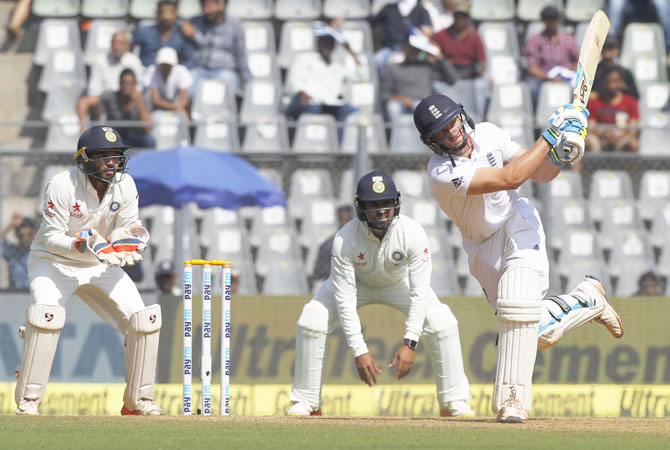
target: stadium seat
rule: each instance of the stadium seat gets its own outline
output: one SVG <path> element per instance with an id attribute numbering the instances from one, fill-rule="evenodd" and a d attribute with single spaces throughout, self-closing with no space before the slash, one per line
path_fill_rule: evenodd
<path id="1" fill-rule="evenodd" d="M 131 0 L 129 11 L 130 16 L 135 19 L 141 20 L 142 19 L 155 19 L 157 10 L 157 5 L 159 0 Z"/>
<path id="2" fill-rule="evenodd" d="M 363 19 L 368 17 L 370 13 L 370 0 L 324 0 L 323 5 L 323 16 L 330 19 L 342 17 L 348 19 Z"/>
<path id="3" fill-rule="evenodd" d="M 561 170 L 556 178 L 553 179 L 550 183 L 549 195 L 553 198 L 562 199 L 572 199 L 570 198 L 580 199 L 584 198 L 582 179 L 580 173 L 572 170 Z"/>
<path id="4" fill-rule="evenodd" d="M 415 127 L 412 114 L 403 114 L 391 124 L 391 130 L 389 148 L 391 153 L 407 153 L 424 154 L 428 155 L 428 149 L 421 143 L 419 134 Z"/>
<path id="5" fill-rule="evenodd" d="M 552 295 L 560 295 L 570 291 L 583 281 L 586 275 L 592 275 L 599 279 L 603 284 L 609 296 L 613 296 L 612 284 L 607 266 L 601 258 L 580 257 L 573 260 L 564 275 L 566 279 L 565 291 L 555 293 Z"/>
<path id="6" fill-rule="evenodd" d="M 45 143 L 45 150 L 59 152 L 71 152 L 76 148 L 80 132 L 80 124 L 77 115 L 72 113 L 64 113 L 57 121 L 51 122 L 48 125 Z"/>
<path id="7" fill-rule="evenodd" d="M 452 85 L 441 88 L 440 93 L 448 96 L 462 105 L 475 122 L 479 122 L 484 116 L 485 112 L 483 109 L 485 102 L 479 98 L 482 94 L 478 91 L 480 80 L 470 79 L 459 79 Z"/>
<path id="8" fill-rule="evenodd" d="M 129 9 L 129 0 L 82 0 L 81 9 L 81 16 L 94 19 L 111 19 L 122 18 L 128 15 Z"/>
<path id="9" fill-rule="evenodd" d="M 642 127 L 647 126 L 657 128 L 670 126 L 670 83 L 654 83 L 643 85 L 641 89 L 639 105 L 640 113 L 640 123 Z"/>
<path id="10" fill-rule="evenodd" d="M 173 111 L 159 110 L 155 110 L 151 113 L 153 124 L 152 135 L 156 143 L 156 150 L 168 149 L 189 144 L 189 133 L 186 120 L 182 114 Z"/>
<path id="11" fill-rule="evenodd" d="M 340 182 L 339 189 L 337 197 L 338 197 L 340 203 L 352 206 L 356 187 L 358 180 L 354 180 L 354 174 L 353 169 L 346 169 L 338 178 Z"/>
<path id="12" fill-rule="evenodd" d="M 334 198 L 326 199 L 314 198 L 307 200 L 308 205 L 305 208 L 305 212 L 302 218 L 300 235 L 299 236 L 299 241 L 302 247 L 308 248 L 314 243 L 322 241 L 336 232 L 338 227 L 336 213 L 336 202 Z"/>
<path id="13" fill-rule="evenodd" d="M 371 15 L 375 15 L 378 14 L 385 5 L 390 4 L 396 2 L 396 0 L 372 0 L 371 9 Z"/>
<path id="14" fill-rule="evenodd" d="M 201 232 L 202 236 L 201 241 L 204 244 L 208 244 L 208 242 L 220 227 L 224 227 L 228 226 L 233 227 L 243 227 L 242 219 L 238 211 L 226 209 L 218 207 L 206 208 L 208 209 L 201 210 L 202 220 Z"/>
<path id="15" fill-rule="evenodd" d="M 370 24 L 367 20 L 347 20 L 338 26 L 336 29 L 344 38 L 350 46 L 352 50 L 358 54 L 366 55 L 370 55 L 374 53 L 374 49 L 372 35 L 372 30 Z"/>
<path id="16" fill-rule="evenodd" d="M 249 243 L 254 247 L 258 247 L 264 239 L 265 241 L 270 232 L 275 229 L 282 229 L 284 230 L 291 229 L 292 225 L 290 221 L 287 209 L 282 206 L 272 206 L 274 207 L 259 208 L 255 210 L 251 222 L 251 227 L 249 235 Z"/>
<path id="17" fill-rule="evenodd" d="M 535 114 L 535 123 L 538 128 L 546 127 L 547 118 L 551 116 L 557 108 L 571 102 L 572 100 L 572 86 L 566 82 L 544 81 L 540 87 Z"/>
<path id="18" fill-rule="evenodd" d="M 227 0 L 226 11 L 233 16 L 245 20 L 261 20 L 270 19 L 272 16 L 272 10 L 273 4 L 272 0 Z"/>
<path id="19" fill-rule="evenodd" d="M 62 85 L 58 88 L 48 90 L 43 110 L 41 115 L 42 119 L 48 122 L 55 122 L 61 117 L 68 115 L 72 116 L 77 114 L 77 101 L 81 94 L 82 87 L 78 84 L 71 83 L 67 85 Z"/>
<path id="20" fill-rule="evenodd" d="M 649 233 L 651 245 L 657 248 L 663 247 L 666 243 L 666 236 L 669 236 L 668 230 L 670 230 L 670 204 L 667 203 L 663 208 L 657 210 L 651 224 L 651 228 Z"/>
<path id="21" fill-rule="evenodd" d="M 372 153 L 384 153 L 388 151 L 383 118 L 377 114 L 362 114 L 356 113 L 348 116 L 345 122 L 341 146 L 341 153 L 356 153 L 359 146 L 359 132 L 361 127 L 364 127 L 364 140 L 367 147 L 367 152 Z"/>
<path id="22" fill-rule="evenodd" d="M 177 11 L 178 16 L 183 19 L 188 19 L 202 14 L 202 9 L 200 0 L 179 0 Z M 231 7 L 229 6 L 230 2 L 227 2 L 227 11 Z M 231 15 L 236 16 L 232 12 Z"/>
<path id="23" fill-rule="evenodd" d="M 307 281 L 301 260 L 296 259 L 283 259 L 275 262 L 270 266 L 263 280 L 263 285 L 261 293 L 264 295 L 306 295 L 308 292 Z"/>
<path id="24" fill-rule="evenodd" d="M 36 65 L 42 66 L 47 63 L 48 55 L 56 50 L 63 49 L 73 51 L 81 49 L 78 22 L 74 19 L 45 19 L 40 22 L 35 50 L 33 60 Z"/>
<path id="25" fill-rule="evenodd" d="M 275 7 L 274 18 L 281 20 L 296 20 L 294 19 L 307 20 L 316 19 L 321 15 L 322 5 L 320 0 L 276 0 Z"/>
<path id="26" fill-rule="evenodd" d="M 83 57 L 80 50 L 59 49 L 49 53 L 46 64 L 41 73 L 38 83 L 38 90 L 45 92 L 63 87 L 79 87 L 82 91 L 85 87 L 87 82 Z"/>
<path id="27" fill-rule="evenodd" d="M 600 246 L 605 250 L 611 250 L 614 246 L 619 244 L 616 240 L 616 234 L 621 230 L 643 231 L 644 229 L 635 201 L 631 199 L 625 200 L 621 200 L 617 199 L 604 202 L 604 214 L 601 223 L 599 236 L 600 240 Z"/>
<path id="28" fill-rule="evenodd" d="M 280 101 L 280 88 L 273 83 L 271 79 L 251 79 L 245 87 L 245 93 L 242 103 L 239 117 L 239 121 L 244 125 L 254 122 L 260 117 L 279 115 Z"/>
<path id="29" fill-rule="evenodd" d="M 472 19 L 476 21 L 489 21 L 493 20 L 500 21 L 510 21 L 514 19 L 515 15 L 515 0 L 472 0 L 470 14 Z"/>
<path id="30" fill-rule="evenodd" d="M 204 241 L 203 246 L 205 249 L 205 257 L 209 259 L 221 259 L 222 257 L 232 262 L 236 265 L 245 262 L 251 262 L 251 248 L 249 244 L 246 229 L 239 224 L 231 224 L 229 225 L 218 225 L 212 230 L 210 234 L 201 233 L 201 237 Z"/>
<path id="31" fill-rule="evenodd" d="M 311 21 L 299 20 L 291 20 L 283 23 L 279 40 L 278 59 L 279 66 L 287 69 L 297 53 L 315 50 L 315 43 L 313 25 Z"/>
<path id="32" fill-rule="evenodd" d="M 645 127 L 640 131 L 640 139 L 639 144 L 640 148 L 639 153 L 643 155 L 658 156 L 666 156 L 670 155 L 670 150 L 668 147 L 668 142 L 670 142 L 670 128 L 667 126 L 659 128 Z"/>
<path id="33" fill-rule="evenodd" d="M 517 6 L 517 11 L 516 16 L 522 21 L 528 22 L 540 19 L 540 13 L 545 6 L 554 6 L 562 12 L 563 6 L 563 0 L 519 0 Z"/>
<path id="34" fill-rule="evenodd" d="M 514 22 L 508 21 L 506 22 L 482 22 L 478 27 L 478 31 L 481 37 L 485 47 L 488 59 L 495 55 L 509 55 L 516 59 L 520 57 L 520 51 L 517 32 Z"/>
<path id="35" fill-rule="evenodd" d="M 273 25 L 270 21 L 243 21 L 242 25 L 244 29 L 245 37 L 245 44 L 247 52 L 263 52 L 275 54 L 277 49 L 275 41 L 275 37 Z"/>
<path id="36" fill-rule="evenodd" d="M 447 232 L 444 220 L 444 216 L 435 201 L 431 199 L 405 198 L 401 208 L 402 212 L 415 220 L 426 230 L 431 229 L 446 234 Z"/>
<path id="37" fill-rule="evenodd" d="M 112 37 L 116 31 L 127 29 L 126 21 L 119 20 L 96 19 L 91 21 L 91 25 L 87 34 L 84 53 L 84 59 L 86 64 L 90 66 L 100 54 L 104 54 L 110 50 Z"/>
<path id="38" fill-rule="evenodd" d="M 670 204 L 670 171 L 664 171 L 648 170 L 643 173 L 640 181 L 639 202 L 639 209 L 642 219 L 646 221 L 651 221 L 654 217 L 657 211 L 662 210 L 665 206 Z"/>
<path id="39" fill-rule="evenodd" d="M 551 228 L 552 232 L 548 236 L 547 241 L 550 248 L 554 250 L 558 250 L 563 247 L 565 239 L 565 234 L 561 231 L 568 228 L 573 229 L 582 229 L 588 231 L 596 230 L 591 220 L 587 203 L 583 198 L 569 198 L 556 198 L 552 199 L 551 209 L 546 215 L 546 226 Z"/>
<path id="40" fill-rule="evenodd" d="M 286 227 L 276 227 L 268 229 L 263 239 L 259 244 L 256 259 L 256 271 L 259 275 L 264 276 L 268 273 L 269 268 L 278 261 L 287 259 L 300 260 L 300 246 L 292 228 Z"/>
<path id="41" fill-rule="evenodd" d="M 564 241 L 558 259 L 559 274 L 562 276 L 567 276 L 571 266 L 580 260 L 589 259 L 603 261 L 603 256 L 597 236 L 593 230 L 567 228 L 561 231 L 564 235 Z"/>
<path id="42" fill-rule="evenodd" d="M 494 85 L 491 96 L 486 116 L 486 120 L 499 125 L 504 130 L 509 133 L 514 140 L 526 148 L 530 148 L 535 141 L 532 123 L 532 102 L 530 90 L 528 86 L 524 81 L 519 83 L 500 85 Z"/>
<path id="43" fill-rule="evenodd" d="M 639 87 L 645 83 L 667 82 L 667 57 L 665 51 L 665 45 L 662 27 L 659 23 L 629 23 L 624 30 L 621 52 L 621 64 L 631 70 Z"/>
<path id="44" fill-rule="evenodd" d="M 376 82 L 371 81 L 365 82 L 353 82 L 347 81 L 345 88 L 345 101 L 350 105 L 357 108 L 362 114 L 376 114 L 379 109 L 379 100 L 377 94 L 377 87 Z"/>
<path id="45" fill-rule="evenodd" d="M 264 51 L 247 52 L 248 65 L 253 79 L 257 79 L 268 80 L 278 87 L 280 87 L 282 83 L 280 69 L 277 63 L 277 58 L 275 53 Z"/>
<path id="46" fill-rule="evenodd" d="M 193 142 L 195 146 L 223 152 L 238 152 L 240 147 L 238 134 L 237 123 L 233 115 L 224 116 L 216 115 L 209 115 L 204 121 L 197 124 L 195 130 Z"/>
<path id="47" fill-rule="evenodd" d="M 658 273 L 666 278 L 666 282 L 670 281 L 670 234 L 666 233 L 662 244 L 660 247 L 659 261 L 656 267 L 656 270 Z"/>
<path id="48" fill-rule="evenodd" d="M 564 15 L 567 20 L 571 22 L 576 22 L 589 21 L 595 12 L 599 9 L 604 9 L 605 5 L 605 0 L 565 0 L 565 6 Z"/>
<path id="49" fill-rule="evenodd" d="M 255 122 L 247 124 L 242 146 L 242 153 L 271 153 L 290 152 L 288 129 L 285 117 L 281 115 L 276 116 L 266 116 L 257 118 Z"/>
<path id="50" fill-rule="evenodd" d="M 594 221 L 599 222 L 603 219 L 605 206 L 603 200 L 629 199 L 633 199 L 632 179 L 629 172 L 621 170 L 614 171 L 598 169 L 594 172 L 591 179 L 589 194 L 589 202 L 591 210 L 591 214 Z"/>
<path id="51" fill-rule="evenodd" d="M 392 177 L 396 184 L 397 188 L 401 193 L 403 202 L 406 199 L 431 199 L 431 194 L 428 183 L 428 178 L 426 172 L 423 170 L 401 169 L 393 172 Z"/>
<path id="52" fill-rule="evenodd" d="M 32 0 L 32 14 L 38 17 L 45 18 L 68 17 L 73 17 L 79 14 L 80 10 L 80 0 Z"/>
<path id="53" fill-rule="evenodd" d="M 454 297 L 460 295 L 460 289 L 458 283 L 458 279 L 456 274 L 453 270 L 453 266 L 441 260 L 432 258 L 431 287 L 438 297 Z"/>
<path id="54" fill-rule="evenodd" d="M 259 171 L 264 178 L 271 182 L 281 190 L 284 191 L 284 184 L 282 174 L 280 170 L 276 168 L 268 167 L 260 167 Z"/>
<path id="55" fill-rule="evenodd" d="M 517 61 L 513 56 L 504 54 L 496 54 L 490 58 L 485 71 L 485 77 L 493 84 L 509 84 L 518 82 L 520 79 L 520 69 Z"/>
<path id="56" fill-rule="evenodd" d="M 231 89 L 224 83 L 218 80 L 206 79 L 200 81 L 195 89 L 195 95 L 192 101 L 191 113 L 193 120 L 198 121 L 203 120 L 210 116 L 217 115 L 221 117 L 236 116 L 236 111 L 235 96 Z"/>
<path id="57" fill-rule="evenodd" d="M 634 295 L 637 291 L 639 278 L 643 273 L 654 270 L 654 261 L 653 254 L 646 235 L 643 231 L 619 230 L 615 237 L 617 245 L 613 247 L 610 257 L 609 270 L 611 275 L 617 278 L 617 283 L 615 295 L 621 297 L 626 297 Z"/>
<path id="58" fill-rule="evenodd" d="M 333 183 L 329 172 L 325 169 L 296 169 L 291 176 L 288 194 L 288 202 L 291 215 L 294 219 L 302 220 L 307 212 L 310 200 L 334 199 L 333 190 Z"/>
<path id="59" fill-rule="evenodd" d="M 329 153 L 336 152 L 339 147 L 337 133 L 337 126 L 334 116 L 327 114 L 314 114 L 304 113 L 299 116 L 296 126 L 295 136 L 292 148 L 293 153 Z"/>

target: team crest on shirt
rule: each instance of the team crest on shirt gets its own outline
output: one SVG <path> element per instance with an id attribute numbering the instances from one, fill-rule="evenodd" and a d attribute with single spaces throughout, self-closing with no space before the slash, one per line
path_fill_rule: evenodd
<path id="1" fill-rule="evenodd" d="M 451 181 L 455 188 L 459 188 L 463 183 L 464 182 L 464 178 L 465 177 L 461 176 L 460 177 L 452 179 Z"/>
<path id="2" fill-rule="evenodd" d="M 401 251 L 395 250 L 397 251 L 393 251 L 391 256 L 394 261 L 397 262 L 398 262 L 402 261 L 405 257 L 405 256 Z"/>
<path id="3" fill-rule="evenodd" d="M 110 209 L 112 212 L 116 212 L 120 207 L 120 203 L 116 201 L 113 201 L 110 205 Z"/>
<path id="4" fill-rule="evenodd" d="M 497 167 L 496 162 L 496 160 L 492 152 L 488 152 L 486 156 L 489 164 L 492 167 Z"/>

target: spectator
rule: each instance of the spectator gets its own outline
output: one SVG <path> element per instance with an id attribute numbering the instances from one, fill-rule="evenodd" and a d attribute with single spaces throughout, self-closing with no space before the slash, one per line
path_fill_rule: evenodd
<path id="1" fill-rule="evenodd" d="M 603 150 L 612 149 L 620 151 L 638 152 L 639 147 L 637 126 L 639 122 L 639 111 L 637 99 L 622 92 L 625 86 L 623 73 L 618 66 L 608 67 L 603 77 L 603 86 L 602 93 L 591 97 L 588 106 L 590 112 L 589 123 L 588 150 L 594 153 L 599 153 Z"/>
<path id="2" fill-rule="evenodd" d="M 432 26 L 433 32 L 438 32 L 451 26 L 454 22 L 454 9 L 455 3 L 459 0 L 432 0 L 424 3 L 424 8 L 428 11 Z"/>
<path id="3" fill-rule="evenodd" d="M 14 9 L 11 16 L 9 23 L 7 26 L 7 30 L 11 36 L 12 40 L 18 38 L 22 33 L 22 28 L 24 23 L 29 17 L 32 0 L 18 0 Z"/>
<path id="4" fill-rule="evenodd" d="M 106 92 L 118 92 L 120 88 L 120 75 L 123 70 L 128 69 L 132 70 L 138 80 L 144 72 L 144 68 L 138 57 L 130 51 L 130 42 L 128 33 L 124 31 L 117 31 L 112 36 L 110 52 L 98 55 L 92 66 L 87 95 L 80 98 L 77 104 L 77 111 L 82 131 L 86 130 L 86 117 L 90 114 L 93 119 L 97 120 L 100 115 L 100 96 Z M 140 85 L 137 90 L 142 90 Z"/>
<path id="5" fill-rule="evenodd" d="M 123 141 L 134 147 L 145 148 L 155 147 L 155 141 L 150 134 L 152 129 L 150 124 L 151 118 L 145 103 L 143 94 L 137 88 L 138 84 L 135 73 L 130 69 L 124 69 L 119 76 L 119 89 L 114 91 L 106 91 L 100 96 L 88 96 L 81 99 L 78 104 L 78 113 L 83 127 L 87 110 L 101 108 L 105 112 L 108 121 L 141 121 L 148 124 L 142 126 L 116 127 Z"/>
<path id="6" fill-rule="evenodd" d="M 452 85 L 456 79 L 456 74 L 451 64 L 443 58 L 442 54 L 437 46 L 430 44 L 428 38 L 423 35 L 410 35 L 404 47 L 405 59 L 402 63 L 391 63 L 387 65 L 382 77 L 381 92 L 381 97 L 386 104 L 387 121 L 392 122 L 403 114 L 412 114 L 421 99 L 433 93 L 433 85 L 436 80 L 443 80 Z"/>
<path id="7" fill-rule="evenodd" d="M 523 52 L 526 59 L 527 69 L 526 80 L 531 90 L 534 105 L 536 104 L 541 84 L 545 81 L 570 81 L 574 75 L 579 55 L 579 51 L 577 47 L 573 36 L 559 30 L 561 19 L 558 9 L 552 6 L 547 6 L 541 12 L 541 18 L 545 26 L 542 32 L 530 38 L 524 47 Z"/>
<path id="8" fill-rule="evenodd" d="M 331 58 L 336 42 L 335 36 L 340 37 L 332 28 L 318 24 L 315 28 L 317 51 L 299 53 L 292 62 L 288 70 L 286 89 L 291 99 L 286 111 L 287 115 L 295 120 L 303 113 L 312 113 L 317 114 L 326 113 L 335 116 L 338 122 L 343 122 L 349 114 L 357 112 L 358 109 L 344 102 L 344 95 L 345 83 L 348 79 L 354 81 L 366 79 L 366 68 L 361 65 L 352 51 L 358 65 L 353 70 Z"/>
<path id="9" fill-rule="evenodd" d="M 155 109 L 171 110 L 180 112 L 189 118 L 188 109 L 190 101 L 189 90 L 193 83 L 193 78 L 189 69 L 178 63 L 178 57 L 176 51 L 170 47 L 163 47 L 158 51 L 155 64 L 149 67 L 146 74 L 144 84 L 150 91 L 152 104 Z"/>
<path id="10" fill-rule="evenodd" d="M 638 0 L 634 1 L 626 0 L 609 0 L 608 5 L 607 14 L 611 24 L 610 32 L 613 36 L 620 37 L 622 33 L 624 23 L 623 22 L 625 17 L 637 17 L 641 15 L 649 15 L 649 13 L 655 14 L 663 28 L 665 40 L 665 49 L 666 53 L 670 53 L 670 3 L 666 0 Z"/>
<path id="11" fill-rule="evenodd" d="M 160 293 L 180 297 L 181 293 L 180 289 L 175 284 L 176 280 L 176 276 L 174 264 L 169 260 L 163 260 L 158 263 L 155 274 L 155 283 Z"/>
<path id="12" fill-rule="evenodd" d="M 638 282 L 638 291 L 635 296 L 663 296 L 662 284 L 662 280 L 654 272 L 650 271 L 641 275 Z"/>
<path id="13" fill-rule="evenodd" d="M 625 87 L 623 92 L 639 100 L 639 93 L 632 72 L 619 64 L 618 60 L 620 52 L 620 47 L 615 37 L 609 37 L 604 43 L 601 54 L 601 59 L 596 71 L 592 90 L 598 93 L 602 92 L 604 82 L 603 75 L 608 67 L 619 66 L 624 79 Z"/>
<path id="14" fill-rule="evenodd" d="M 442 53 L 447 60 L 451 62 L 457 74 L 458 79 L 475 79 L 475 85 L 477 113 L 482 116 L 486 107 L 487 91 L 487 86 L 483 75 L 486 69 L 486 54 L 481 37 L 471 22 L 469 1 L 461 0 L 454 5 L 454 23 L 448 28 L 434 34 L 431 39 L 439 46 Z M 438 82 L 435 87 L 438 92 L 447 94 L 451 93 L 444 82 Z"/>
<path id="15" fill-rule="evenodd" d="M 184 35 L 181 25 L 182 21 L 178 20 L 176 0 L 160 0 L 157 6 L 157 15 L 155 24 L 138 26 L 133 35 L 133 46 L 139 46 L 139 57 L 143 65 L 147 67 L 154 63 L 158 50 L 162 47 L 167 46 L 175 49 L 178 55 L 179 63 L 191 69 L 195 63 L 194 58 L 196 48 L 193 42 Z"/>
<path id="16" fill-rule="evenodd" d="M 319 247 L 311 278 L 312 283 L 327 279 L 330 275 L 331 261 L 331 252 L 335 235 L 333 235 L 324 241 Z M 353 218 L 353 210 L 351 206 L 345 205 L 337 208 L 338 231 L 340 229 Z"/>
<path id="17" fill-rule="evenodd" d="M 31 244 L 36 234 L 36 228 L 34 224 L 30 219 L 22 217 L 19 213 L 14 213 L 2 233 L 2 256 L 7 261 L 9 270 L 9 288 L 14 289 L 25 290 L 29 289 L 28 268 L 28 258 Z M 15 241 L 10 237 L 10 233 L 13 229 Z"/>
<path id="18" fill-rule="evenodd" d="M 197 88 L 199 81 L 203 79 L 216 79 L 225 83 L 235 92 L 239 94 L 251 76 L 247 60 L 244 30 L 240 21 L 225 12 L 225 0 L 200 0 L 204 14 L 182 24 L 182 31 L 186 37 L 193 40 L 197 45 L 196 60 L 193 72 L 194 80 L 193 89 Z"/>

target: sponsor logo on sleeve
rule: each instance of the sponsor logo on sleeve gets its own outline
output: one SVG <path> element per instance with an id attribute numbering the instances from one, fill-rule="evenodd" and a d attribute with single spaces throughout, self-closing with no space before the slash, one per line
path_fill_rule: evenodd
<path id="1" fill-rule="evenodd" d="M 46 216 L 52 218 L 56 216 L 55 212 L 52 210 L 55 210 L 55 206 L 53 202 L 49 200 L 47 203 L 47 207 L 45 208 L 44 212 Z"/>
<path id="2" fill-rule="evenodd" d="M 78 202 L 77 202 L 72 206 L 72 210 L 70 212 L 70 216 L 79 219 L 83 218 L 83 214 L 81 211 L 81 207 L 82 205 Z"/>
<path id="3" fill-rule="evenodd" d="M 363 267 L 367 265 L 367 261 L 365 261 L 365 254 L 361 252 L 360 252 L 357 257 L 355 263 L 355 265 L 362 267 Z"/>
<path id="4" fill-rule="evenodd" d="M 464 177 L 462 176 L 461 176 L 451 180 L 452 183 L 457 189 L 462 185 L 464 181 Z"/>

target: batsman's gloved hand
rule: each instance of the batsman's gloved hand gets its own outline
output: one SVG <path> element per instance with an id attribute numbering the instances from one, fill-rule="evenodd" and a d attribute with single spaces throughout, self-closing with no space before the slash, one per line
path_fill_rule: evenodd
<path id="1" fill-rule="evenodd" d="M 133 265 L 142 260 L 142 252 L 146 251 L 146 246 L 149 239 L 149 234 L 145 227 L 138 226 L 134 226 L 129 228 L 116 228 L 110 235 L 111 245 L 115 255 L 121 260 L 121 265 Z"/>
<path id="2" fill-rule="evenodd" d="M 83 254 L 88 249 L 96 255 L 100 261 L 112 266 L 117 266 L 121 265 L 121 261 L 118 257 L 114 255 L 114 251 L 110 243 L 105 239 L 94 229 L 87 230 L 81 231 L 76 234 L 76 239 L 73 247 Z"/>
<path id="3" fill-rule="evenodd" d="M 575 163 L 579 161 L 583 155 L 585 140 L 587 132 L 589 112 L 587 108 L 576 104 L 567 104 L 557 109 L 549 119 L 551 126 L 543 133 L 542 137 L 548 142 L 551 147 L 549 154 L 556 165 L 561 166 L 567 163 Z M 566 131 L 571 134 L 566 139 L 564 135 Z M 577 138 L 575 134 L 581 135 L 581 139 Z M 579 149 L 581 146 L 581 154 Z"/>

